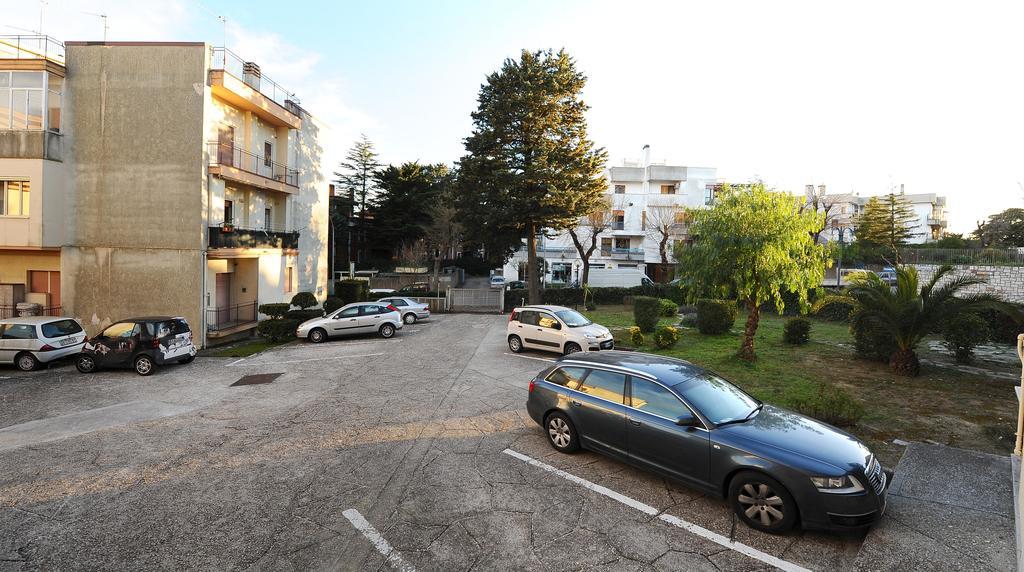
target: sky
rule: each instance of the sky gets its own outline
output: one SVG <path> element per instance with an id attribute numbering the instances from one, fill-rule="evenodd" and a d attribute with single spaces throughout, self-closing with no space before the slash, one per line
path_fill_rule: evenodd
<path id="1" fill-rule="evenodd" d="M 946 195 L 951 232 L 970 232 L 978 221 L 1007 208 L 1024 206 L 1024 33 L 1024 2 L 828 2 L 500 0 L 446 0 L 298 2 L 187 0 L 0 0 L 0 34 L 31 33 L 41 31 L 62 41 L 103 39 L 103 20 L 94 14 L 107 14 L 109 41 L 203 41 L 226 46 L 244 58 L 259 63 L 265 74 L 297 94 L 304 107 L 331 127 L 325 159 L 334 165 L 362 132 L 374 142 L 383 162 L 455 162 L 463 153 L 480 84 L 522 49 L 566 48 L 589 81 L 584 91 L 591 139 L 609 152 L 610 165 L 639 157 L 643 144 L 651 145 L 653 159 L 679 165 L 716 167 L 720 178 L 734 183 L 758 179 L 775 188 L 802 193 L 805 184 L 826 185 L 830 191 L 880 195 L 903 184 L 906 192 Z"/>

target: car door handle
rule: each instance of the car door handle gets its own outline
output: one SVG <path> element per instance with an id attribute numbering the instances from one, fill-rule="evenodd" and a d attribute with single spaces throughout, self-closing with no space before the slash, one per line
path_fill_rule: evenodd
<path id="1" fill-rule="evenodd" d="M 640 421 L 632 419 L 629 419 L 629 422 L 633 425 L 638 426 L 642 426 L 642 424 Z"/>
<path id="2" fill-rule="evenodd" d="M 570 404 L 577 407 L 581 406 L 581 403 L 578 401 L 574 400 L 570 400 Z"/>

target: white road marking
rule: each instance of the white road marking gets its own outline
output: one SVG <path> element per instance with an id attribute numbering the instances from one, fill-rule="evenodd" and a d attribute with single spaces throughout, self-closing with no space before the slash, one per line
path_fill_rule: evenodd
<path id="1" fill-rule="evenodd" d="M 355 509 L 348 509 L 342 513 L 357 530 L 361 532 L 386 559 L 394 568 L 403 572 L 415 572 L 415 568 L 411 565 L 404 561 L 400 553 L 390 545 L 384 537 Z"/>
<path id="2" fill-rule="evenodd" d="M 552 466 L 510 449 L 505 449 L 503 453 L 554 474 L 651 516 L 655 516 L 662 521 L 685 530 L 722 546 L 741 553 L 782 570 L 786 572 L 810 572 L 809 569 L 776 557 L 712 531 L 669 514 L 661 512 L 657 509 L 649 505 L 577 476 L 571 474 Z"/>
<path id="3" fill-rule="evenodd" d="M 226 363 L 226 367 L 230 367 L 235 365 L 241 362 L 246 360 L 248 358 L 243 357 L 243 358 L 237 360 L 231 363 L 227 364 Z"/>
<path id="4" fill-rule="evenodd" d="M 370 357 L 385 355 L 382 351 L 381 353 L 361 354 L 347 355 L 330 357 L 305 359 L 264 362 L 251 362 L 250 365 L 271 365 L 308 362 L 343 359 L 349 358 Z M 227 364 L 226 368 L 234 365 L 235 362 L 231 364 Z"/>
<path id="5" fill-rule="evenodd" d="M 507 352 L 502 352 L 506 355 L 528 359 L 553 363 L 557 360 L 552 359 L 521 355 L 519 354 Z"/>

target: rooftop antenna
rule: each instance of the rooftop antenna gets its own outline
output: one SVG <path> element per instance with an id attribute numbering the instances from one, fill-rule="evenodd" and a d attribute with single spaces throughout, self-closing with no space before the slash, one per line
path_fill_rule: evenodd
<path id="1" fill-rule="evenodd" d="M 221 14 L 216 17 L 221 21 L 222 25 L 222 29 L 223 39 L 222 47 L 227 48 L 227 33 L 226 29 L 227 23 L 227 18 Z"/>
<path id="2" fill-rule="evenodd" d="M 38 34 L 43 36 L 43 27 L 44 15 L 45 7 L 47 3 L 47 0 L 40 0 L 40 6 L 39 21 Z"/>
<path id="3" fill-rule="evenodd" d="M 106 13 L 102 13 L 82 12 L 83 14 L 95 16 L 101 18 L 103 23 L 103 40 L 105 44 L 107 40 L 108 26 L 108 17 Z"/>

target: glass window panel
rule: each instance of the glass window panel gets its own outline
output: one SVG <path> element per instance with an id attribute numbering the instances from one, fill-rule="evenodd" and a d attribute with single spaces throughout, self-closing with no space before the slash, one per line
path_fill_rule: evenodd
<path id="1" fill-rule="evenodd" d="M 587 371 L 583 368 L 570 367 L 557 369 L 546 378 L 546 381 L 559 385 L 568 387 L 571 389 L 576 389 L 580 381 L 584 376 Z"/>
<path id="2" fill-rule="evenodd" d="M 47 108 L 47 129 L 56 132 L 60 132 L 61 124 L 61 104 L 62 96 L 59 92 L 48 91 Z"/>
<path id="3" fill-rule="evenodd" d="M 43 127 L 43 90 L 28 90 L 28 119 L 27 128 L 31 130 L 41 130 Z"/>
<path id="4" fill-rule="evenodd" d="M 588 376 L 584 379 L 578 389 L 578 391 L 597 397 L 618 403 L 623 403 L 623 399 L 625 380 L 625 375 L 610 372 L 602 370 L 592 370 Z"/>
<path id="5" fill-rule="evenodd" d="M 12 89 L 12 103 L 12 122 L 11 129 L 27 129 L 27 108 L 28 90 L 20 89 Z"/>
<path id="6" fill-rule="evenodd" d="M 670 391 L 658 384 L 641 378 L 633 377 L 632 384 L 631 404 L 634 408 L 669 419 L 675 420 L 689 412 L 685 405 Z"/>
<path id="7" fill-rule="evenodd" d="M 9 129 L 11 125 L 11 108 L 10 104 L 11 90 L 6 87 L 0 87 L 0 129 Z"/>
<path id="8" fill-rule="evenodd" d="M 6 215 L 6 209 L 5 211 L 6 203 L 6 188 L 7 184 L 6 181 L 0 181 L 0 216 Z"/>
<path id="9" fill-rule="evenodd" d="M 12 87 L 39 88 L 44 88 L 44 76 L 43 72 L 12 72 Z"/>
<path id="10" fill-rule="evenodd" d="M 10 87 L 10 72 L 0 72 L 0 87 Z"/>
<path id="11" fill-rule="evenodd" d="M 29 190 L 28 183 L 22 183 L 21 204 L 21 216 L 27 216 L 30 214 L 29 209 L 30 204 L 29 195 Z"/>
<path id="12" fill-rule="evenodd" d="M 6 216 L 21 216 L 21 210 L 22 194 L 20 184 L 17 182 L 7 182 L 6 202 Z"/>
<path id="13" fill-rule="evenodd" d="M 47 88 L 51 91 L 62 93 L 63 89 L 63 78 L 52 73 L 47 75 Z"/>

